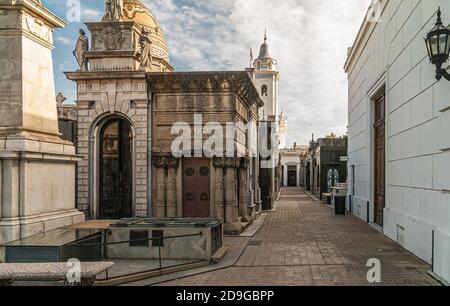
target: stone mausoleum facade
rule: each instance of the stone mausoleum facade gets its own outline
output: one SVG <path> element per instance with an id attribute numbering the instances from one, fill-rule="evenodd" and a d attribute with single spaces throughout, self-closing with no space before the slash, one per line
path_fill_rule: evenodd
<path id="1" fill-rule="evenodd" d="M 172 143 L 179 135 L 172 135 L 172 128 L 175 123 L 186 123 L 194 133 L 194 119 L 197 114 L 202 116 L 203 126 L 212 122 L 221 124 L 225 130 L 226 123 L 258 124 L 259 110 L 264 104 L 252 80 L 253 76 L 248 72 L 198 72 L 182 73 L 174 72 L 170 62 L 169 53 L 162 29 L 149 10 L 139 0 L 125 0 L 122 11 L 118 18 L 113 18 L 106 14 L 102 21 L 85 24 L 90 32 L 89 45 L 82 45 L 88 39 L 80 32 L 78 55 L 80 70 L 66 73 L 68 78 L 77 83 L 77 144 L 77 153 L 83 157 L 77 168 L 77 206 L 90 219 L 114 219 L 147 217 L 162 218 L 201 218 L 212 217 L 225 220 L 225 229 L 231 232 L 238 232 L 256 216 L 261 207 L 259 201 L 259 158 L 250 158 L 250 153 L 258 143 L 256 128 L 226 136 L 235 144 L 233 157 L 224 158 L 219 156 L 207 158 L 202 152 L 185 152 L 184 158 L 172 155 Z M 192 134 L 187 136 L 190 142 L 194 142 Z"/>

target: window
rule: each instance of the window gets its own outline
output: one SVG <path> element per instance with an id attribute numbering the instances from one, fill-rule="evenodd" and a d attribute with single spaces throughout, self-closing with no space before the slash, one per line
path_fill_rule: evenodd
<path id="1" fill-rule="evenodd" d="M 205 177 L 209 176 L 209 168 L 207 167 L 202 167 L 201 169 L 200 167 L 199 173 L 200 171 L 200 175 Z"/>
<path id="2" fill-rule="evenodd" d="M 187 168 L 185 170 L 185 176 L 190 177 L 194 176 L 195 174 L 195 169 L 191 167 Z"/>
<path id="3" fill-rule="evenodd" d="M 261 96 L 266 96 L 267 98 L 268 94 L 268 89 L 267 85 L 263 85 L 261 89 Z"/>
<path id="4" fill-rule="evenodd" d="M 149 240 L 148 242 L 149 236 L 149 232 L 147 231 L 130 231 L 130 244 L 129 242 L 130 247 L 148 247 L 149 245 Z"/>

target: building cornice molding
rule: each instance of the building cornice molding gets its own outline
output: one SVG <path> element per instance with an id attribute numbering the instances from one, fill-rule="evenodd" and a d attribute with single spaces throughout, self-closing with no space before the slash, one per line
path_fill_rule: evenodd
<path id="1" fill-rule="evenodd" d="M 7 10 L 5 11 L 12 10 L 24 10 L 38 18 L 44 22 L 49 26 L 53 28 L 61 28 L 66 26 L 67 22 L 62 19 L 49 10 L 38 0 L 0 0 L 0 9 Z"/>
<path id="2" fill-rule="evenodd" d="M 181 72 L 159 73 L 147 73 L 147 78 L 149 86 L 149 90 L 154 93 L 184 93 L 188 94 L 199 93 L 235 93 L 243 102 L 249 106 L 256 104 L 261 108 L 264 104 L 247 72 L 243 71 L 236 72 Z"/>
<path id="3" fill-rule="evenodd" d="M 352 46 L 349 51 L 344 67 L 345 73 L 351 73 L 355 64 L 366 44 L 374 29 L 375 29 L 378 22 L 373 22 L 367 18 L 368 13 L 369 15 L 370 7 L 369 7 L 355 40 Z M 381 2 L 381 16 L 382 16 L 389 0 L 377 0 Z"/>
<path id="4" fill-rule="evenodd" d="M 69 80 L 78 81 L 92 80 L 105 79 L 145 79 L 146 75 L 145 71 L 141 70 L 129 70 L 125 71 L 87 71 L 67 72 L 63 72 Z"/>

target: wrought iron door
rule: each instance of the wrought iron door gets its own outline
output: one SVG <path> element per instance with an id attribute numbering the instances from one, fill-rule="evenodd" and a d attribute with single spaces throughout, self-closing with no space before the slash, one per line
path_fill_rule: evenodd
<path id="1" fill-rule="evenodd" d="M 122 119 L 114 119 L 107 123 L 102 130 L 100 136 L 100 194 L 99 217 L 101 219 L 113 220 L 132 217 L 132 134 L 130 125 Z"/>

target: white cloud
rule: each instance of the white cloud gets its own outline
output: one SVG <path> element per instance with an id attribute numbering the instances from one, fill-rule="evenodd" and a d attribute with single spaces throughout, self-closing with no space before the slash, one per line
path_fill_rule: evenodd
<path id="1" fill-rule="evenodd" d="M 346 76 L 343 70 L 347 49 L 352 44 L 369 4 L 371 0 L 285 0 L 281 1 L 263 0 L 212 0 L 206 1 L 182 0 L 145 0 L 144 2 L 151 8 L 162 25 L 168 41 L 172 59 L 177 63 L 182 63 L 183 68 L 191 70 L 241 70 L 248 65 L 248 48 L 253 47 L 256 56 L 262 42 L 264 30 L 267 27 L 272 53 L 279 63 L 281 75 L 280 86 L 280 106 L 289 117 L 289 142 L 307 143 L 314 132 L 318 137 L 330 133 L 345 134 L 347 124 L 347 85 Z"/>
<path id="2" fill-rule="evenodd" d="M 64 45 L 71 45 L 73 44 L 73 40 L 71 38 L 63 36 L 59 36 L 56 38 L 56 42 L 57 41 Z"/>
<path id="3" fill-rule="evenodd" d="M 81 12 L 82 20 L 87 22 L 92 21 L 99 21 L 103 13 L 95 8 L 87 7 L 88 6 L 83 6 Z"/>

